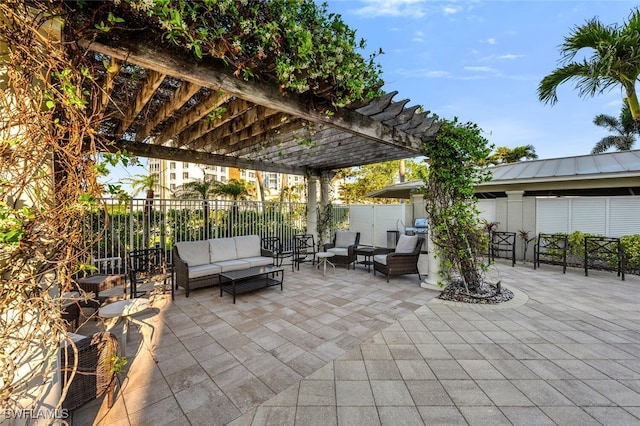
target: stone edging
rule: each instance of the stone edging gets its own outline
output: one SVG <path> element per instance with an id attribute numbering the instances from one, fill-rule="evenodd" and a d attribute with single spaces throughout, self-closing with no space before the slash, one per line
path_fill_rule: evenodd
<path id="1" fill-rule="evenodd" d="M 514 296 L 511 300 L 496 304 L 476 304 L 445 300 L 435 297 L 426 304 L 442 304 L 450 306 L 454 306 L 457 308 L 468 308 L 468 309 L 481 311 L 486 310 L 495 310 L 516 308 L 525 304 L 528 302 L 529 298 L 523 291 L 509 286 L 507 289 L 513 292 Z M 438 286 L 428 286 L 422 285 L 422 287 L 442 291 Z"/>

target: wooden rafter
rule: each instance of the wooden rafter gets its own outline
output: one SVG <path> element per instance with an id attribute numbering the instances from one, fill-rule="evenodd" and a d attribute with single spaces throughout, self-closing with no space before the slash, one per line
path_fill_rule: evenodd
<path id="1" fill-rule="evenodd" d="M 154 143 L 161 145 L 171 139 L 174 139 L 174 145 L 180 145 L 177 135 L 193 124 L 197 123 L 211 112 L 229 100 L 232 97 L 217 90 L 215 90 L 210 93 L 196 105 L 185 114 L 165 128 L 163 132 L 154 138 Z"/>
<path id="2" fill-rule="evenodd" d="M 119 72 L 122 62 L 120 59 L 114 58 L 112 57 L 109 61 L 105 76 L 105 81 L 103 85 L 103 91 L 100 97 L 99 111 L 101 117 L 103 115 L 109 102 L 115 83 L 115 78 Z"/>
<path id="3" fill-rule="evenodd" d="M 155 93 L 157 89 L 165 78 L 166 74 L 151 70 L 147 70 L 147 76 L 142 86 L 138 92 L 133 103 L 128 107 L 123 118 L 120 123 L 116 132 L 116 135 L 120 136 L 125 133 L 140 112 L 149 101 Z"/>
<path id="4" fill-rule="evenodd" d="M 200 90 L 201 86 L 190 82 L 184 82 L 173 94 L 168 102 L 162 105 L 153 117 L 148 117 L 143 127 L 136 132 L 136 141 L 141 141 L 148 137 L 150 133 L 155 127 L 171 117 L 174 112 L 178 110 L 194 95 Z"/>
<path id="5" fill-rule="evenodd" d="M 217 117 L 211 118 L 205 116 L 198 122 L 181 132 L 176 138 L 176 144 L 180 146 L 194 146 L 193 141 L 198 139 L 211 132 L 225 126 L 228 123 L 255 107 L 255 105 L 242 99 L 235 99 L 228 102 L 225 106 L 225 111 Z"/>

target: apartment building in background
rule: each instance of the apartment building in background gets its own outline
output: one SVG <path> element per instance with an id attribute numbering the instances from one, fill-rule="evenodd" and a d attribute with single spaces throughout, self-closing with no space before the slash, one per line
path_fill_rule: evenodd
<path id="1" fill-rule="evenodd" d="M 156 159 L 148 158 L 148 173 L 159 175 L 159 186 L 154 190 L 156 198 L 172 198 L 175 191 L 187 182 L 200 181 L 205 178 L 224 183 L 234 179 L 247 181 L 258 188 L 258 182 L 255 170 L 240 169 L 223 166 L 204 165 L 173 160 Z M 294 195 L 290 201 L 301 201 L 305 199 L 305 181 L 303 176 L 266 172 L 261 172 L 266 199 L 274 199 L 280 197 L 280 191 L 283 186 L 291 188 Z M 259 198 L 257 192 L 255 197 Z"/>

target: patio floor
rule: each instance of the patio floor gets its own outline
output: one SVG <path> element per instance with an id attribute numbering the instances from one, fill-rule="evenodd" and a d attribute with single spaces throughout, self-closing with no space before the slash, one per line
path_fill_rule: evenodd
<path id="1" fill-rule="evenodd" d="M 434 299 L 439 291 L 421 288 L 416 275 L 392 278 L 390 283 L 358 266 L 356 270 L 337 269 L 323 277 L 308 264 L 294 273 L 285 269 L 284 292 L 278 286 L 239 296 L 234 306 L 229 295 L 220 296 L 217 288 L 193 291 L 188 299 L 180 289 L 173 304 L 164 296 L 154 300 L 155 310 L 142 317 L 151 327 L 142 327 L 147 341 L 153 336 L 149 344 L 134 330 L 127 348 L 130 361 L 114 406 L 109 410 L 103 398 L 74 411 L 72 424 L 158 425 L 163 424 L 303 425 L 534 424 L 640 424 L 640 311 L 637 300 L 640 277 L 628 275 L 626 282 L 607 272 L 591 271 L 586 278 L 582 269 L 569 268 L 564 276 L 560 267 L 544 266 L 534 271 L 531 264 L 509 265 L 499 262 L 490 269 L 489 281 L 499 281 L 517 295 L 511 302 L 493 306 L 450 304 Z M 100 324 L 90 320 L 79 333 L 88 334 Z"/>

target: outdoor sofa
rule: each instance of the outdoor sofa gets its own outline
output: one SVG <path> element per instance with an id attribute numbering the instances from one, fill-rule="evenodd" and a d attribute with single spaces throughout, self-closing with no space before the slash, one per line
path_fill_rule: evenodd
<path id="1" fill-rule="evenodd" d="M 173 249 L 173 259 L 176 277 L 176 285 L 183 287 L 188 298 L 191 289 L 217 285 L 219 281 L 219 273 L 245 269 L 258 266 L 273 265 L 274 257 L 272 252 L 261 247 L 261 240 L 259 235 L 249 235 L 229 238 L 221 238 L 196 241 L 180 242 L 176 243 Z"/>

